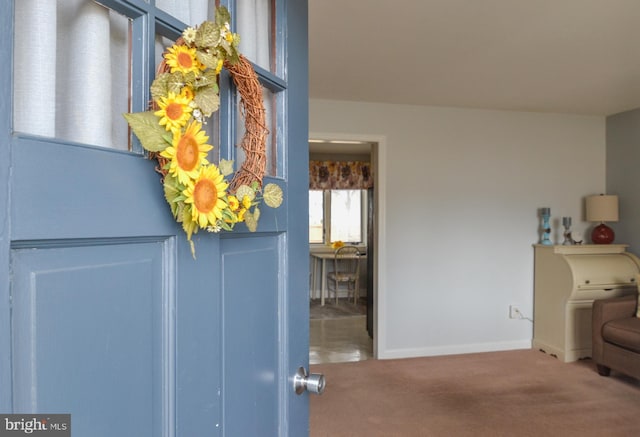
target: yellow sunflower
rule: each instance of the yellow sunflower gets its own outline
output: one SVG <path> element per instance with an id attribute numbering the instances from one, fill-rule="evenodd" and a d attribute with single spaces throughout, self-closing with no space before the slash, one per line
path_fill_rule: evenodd
<path id="1" fill-rule="evenodd" d="M 178 71 L 182 72 L 184 74 L 191 72 L 198 74 L 206 69 L 206 67 L 196 59 L 196 49 L 181 45 L 174 45 L 168 49 L 165 55 L 165 59 L 170 68 L 171 73 Z"/>
<path id="2" fill-rule="evenodd" d="M 252 204 L 252 200 L 249 196 L 245 195 L 242 200 L 242 206 L 246 209 L 248 209 Z"/>
<path id="3" fill-rule="evenodd" d="M 219 74 L 223 67 L 224 63 L 223 59 L 218 59 L 216 67 L 216 75 Z"/>
<path id="4" fill-rule="evenodd" d="M 345 244 L 341 241 L 339 240 L 332 242 L 331 247 L 335 250 L 336 250 L 344 246 Z"/>
<path id="5" fill-rule="evenodd" d="M 227 199 L 229 206 L 232 211 L 236 211 L 239 207 L 239 202 L 236 196 L 232 195 L 229 195 Z"/>
<path id="6" fill-rule="evenodd" d="M 187 85 L 183 87 L 182 87 L 180 95 L 190 101 L 194 99 L 195 95 L 192 87 Z"/>
<path id="7" fill-rule="evenodd" d="M 173 131 L 182 127 L 187 123 L 191 115 L 192 109 L 189 105 L 190 101 L 185 95 L 177 95 L 170 91 L 166 97 L 161 97 L 157 103 L 160 109 L 153 114 L 160 117 L 159 125 L 165 126 L 166 131 Z"/>
<path id="8" fill-rule="evenodd" d="M 202 125 L 198 122 L 192 122 L 186 129 L 184 133 L 180 131 L 174 131 L 173 140 L 172 145 L 163 150 L 160 155 L 170 160 L 169 169 L 169 174 L 177 177 L 180 183 L 186 185 L 193 179 L 197 178 L 200 167 L 208 164 L 206 157 L 207 153 L 214 147 L 206 143 L 209 138 L 201 129 Z"/>
<path id="9" fill-rule="evenodd" d="M 228 185 L 223 176 L 215 165 L 208 165 L 201 168 L 198 175 L 195 180 L 189 183 L 184 193 L 186 198 L 184 203 L 191 204 L 192 220 L 198 223 L 201 228 L 205 228 L 208 226 L 215 226 L 218 219 L 222 218 L 222 210 L 228 206 L 225 200 L 226 192 Z"/>

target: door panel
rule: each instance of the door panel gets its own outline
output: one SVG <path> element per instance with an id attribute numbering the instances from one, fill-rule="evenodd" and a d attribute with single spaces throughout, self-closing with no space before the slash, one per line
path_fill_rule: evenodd
<path id="1" fill-rule="evenodd" d="M 168 212 L 158 174 L 154 170 L 156 163 L 139 155 L 112 150 L 80 146 L 74 146 L 30 138 L 18 138 L 13 153 L 13 204 L 11 209 L 14 240 L 35 240 L 42 239 L 112 237 L 169 234 L 180 232 Z"/>
<path id="2" fill-rule="evenodd" d="M 272 274 L 279 271 L 280 247 L 279 236 L 267 236 L 258 237 L 223 239 L 221 248 L 222 252 L 224 372 L 223 370 L 225 417 L 225 434 L 229 436 L 272 435 L 273 430 L 278 430 L 281 417 L 279 382 L 282 376 L 277 369 L 283 369 L 280 336 L 282 320 L 277 316 L 284 289 L 277 275 Z M 245 420 L 249 416 L 254 420 Z"/>
<path id="3" fill-rule="evenodd" d="M 173 308 L 173 291 L 162 282 L 165 247 L 163 242 L 134 242 L 90 246 L 16 249 L 12 251 L 12 265 L 14 273 L 12 330 L 14 342 L 13 362 L 14 376 L 14 411 L 21 412 L 33 411 L 71 413 L 74 435 L 113 436 L 115 423 L 124 430 L 122 435 L 153 436 L 163 435 L 163 416 L 172 416 L 168 394 L 173 375 L 168 370 L 174 354 L 172 337 L 162 334 L 172 330 L 170 312 Z M 99 411 L 100 421 L 95 420 Z"/>

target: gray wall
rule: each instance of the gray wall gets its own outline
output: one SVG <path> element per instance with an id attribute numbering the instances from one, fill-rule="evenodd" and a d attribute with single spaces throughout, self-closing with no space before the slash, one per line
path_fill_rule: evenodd
<path id="1" fill-rule="evenodd" d="M 378 144 L 375 155 L 377 180 L 378 236 L 376 275 L 377 328 L 374 338 L 379 358 L 395 358 L 531 348 L 532 326 L 529 320 L 509 319 L 509 305 L 517 304 L 528 318 L 533 315 L 533 244 L 539 240 L 537 208 L 544 206 L 552 209 L 552 241 L 562 241 L 561 216 L 574 217 L 574 237 L 580 240 L 589 224 L 583 220 L 584 196 L 605 191 L 606 177 L 605 117 L 368 103 L 310 99 L 310 134 L 312 138 L 360 140 Z"/>
<path id="2" fill-rule="evenodd" d="M 630 245 L 629 250 L 636 254 L 640 254 L 640 172 L 638 166 L 640 162 L 640 108 L 606 117 L 606 157 L 607 161 L 606 168 L 606 176 L 607 194 L 619 194 L 620 222 L 611 225 L 616 234 L 615 242 Z"/>

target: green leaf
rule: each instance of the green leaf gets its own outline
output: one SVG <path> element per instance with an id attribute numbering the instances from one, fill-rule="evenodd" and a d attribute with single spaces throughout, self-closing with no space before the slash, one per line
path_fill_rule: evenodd
<path id="1" fill-rule="evenodd" d="M 171 73 L 167 81 L 167 91 L 172 92 L 177 95 L 181 92 L 182 88 L 185 84 L 185 79 L 182 73 L 178 71 L 174 72 L 176 73 Z"/>
<path id="2" fill-rule="evenodd" d="M 195 44 L 197 47 L 202 48 L 214 47 L 217 43 L 220 37 L 219 26 L 214 23 L 210 21 L 204 21 L 198 28 L 196 33 Z"/>
<path id="3" fill-rule="evenodd" d="M 153 152 L 159 152 L 164 150 L 168 145 L 164 138 L 166 132 L 165 128 L 158 124 L 159 118 L 154 115 L 153 111 L 145 111 L 147 112 L 133 113 L 127 113 L 123 114 L 128 123 L 139 140 L 144 149 Z"/>
<path id="4" fill-rule="evenodd" d="M 181 195 L 181 191 L 178 186 L 178 182 L 176 178 L 170 175 L 166 175 L 164 182 L 164 188 L 165 198 L 168 203 L 176 203 Z"/>
<path id="5" fill-rule="evenodd" d="M 217 81 L 217 76 L 214 70 L 206 70 L 203 74 L 196 78 L 196 79 L 193 83 L 194 88 L 197 90 L 207 87 L 212 87 L 217 94 L 218 90 Z"/>
<path id="6" fill-rule="evenodd" d="M 244 198 L 244 196 L 248 196 L 252 202 L 255 198 L 255 192 L 253 189 L 246 185 L 241 185 L 236 191 L 236 196 L 241 203 Z"/>
<path id="7" fill-rule="evenodd" d="M 256 232 L 258 223 L 259 215 L 259 211 L 256 207 L 254 211 L 255 212 L 257 212 L 257 215 L 248 211 L 245 213 L 244 218 L 245 223 L 250 232 Z"/>
<path id="8" fill-rule="evenodd" d="M 185 84 L 193 85 L 199 76 L 200 75 L 193 71 L 190 71 L 185 74 L 186 73 L 182 73 Z"/>
<path id="9" fill-rule="evenodd" d="M 218 167 L 220 171 L 223 176 L 227 176 L 233 173 L 234 169 L 234 162 L 233 160 L 229 160 L 221 159 L 219 163 Z"/>
<path id="10" fill-rule="evenodd" d="M 182 184 L 180 184 L 177 178 L 167 173 L 164 178 L 164 190 L 165 198 L 171 209 L 173 215 L 177 222 L 181 222 L 183 219 L 183 211 L 185 206 L 184 201 L 186 197 L 184 196 L 183 192 L 185 188 Z"/>
<path id="11" fill-rule="evenodd" d="M 167 95 L 167 84 L 170 76 L 171 75 L 167 73 L 163 73 L 158 75 L 151 85 L 150 90 L 153 100 L 159 100 L 159 98 Z"/>
<path id="12" fill-rule="evenodd" d="M 185 204 L 182 202 L 181 202 L 177 204 L 176 220 L 178 223 L 182 223 L 184 219 L 184 215 L 185 216 L 183 212 L 185 208 Z"/>
<path id="13" fill-rule="evenodd" d="M 224 208 L 221 212 L 222 219 L 225 220 L 232 220 L 237 217 L 236 216 L 229 208 Z"/>
<path id="14" fill-rule="evenodd" d="M 195 103 L 201 110 L 205 117 L 209 117 L 212 113 L 218 110 L 219 106 L 219 96 L 216 89 L 212 87 L 207 87 L 198 90 L 195 95 L 194 99 Z"/>
<path id="15" fill-rule="evenodd" d="M 266 205 L 273 208 L 278 208 L 282 204 L 283 198 L 283 194 L 282 190 L 278 184 L 270 183 L 265 186 L 263 194 L 263 198 Z"/>
<path id="16" fill-rule="evenodd" d="M 219 224 L 221 228 L 227 231 L 232 231 L 233 229 L 233 228 L 232 224 L 226 223 L 228 222 L 220 221 Z"/>
<path id="17" fill-rule="evenodd" d="M 237 51 L 234 46 L 224 39 L 220 42 L 220 45 L 224 50 L 226 53 L 226 59 L 227 59 L 233 64 L 235 64 L 239 59 L 239 57 Z"/>
<path id="18" fill-rule="evenodd" d="M 240 60 L 239 56 L 236 51 L 233 55 L 230 55 L 226 58 L 228 62 L 232 65 L 233 65 L 237 64 Z"/>
<path id="19" fill-rule="evenodd" d="M 217 25 L 222 27 L 223 26 L 227 23 L 231 23 L 231 16 L 227 8 L 223 6 L 219 6 L 221 7 L 216 8 L 215 15 L 215 21 Z"/>
<path id="20" fill-rule="evenodd" d="M 217 67 L 218 62 L 218 58 L 214 53 L 198 50 L 196 53 L 197 59 L 204 65 L 208 68 L 213 70 L 214 74 Z"/>

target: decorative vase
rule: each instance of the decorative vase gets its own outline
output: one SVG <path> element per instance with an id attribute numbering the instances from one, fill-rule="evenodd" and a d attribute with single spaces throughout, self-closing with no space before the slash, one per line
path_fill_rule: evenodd
<path id="1" fill-rule="evenodd" d="M 551 245 L 553 244 L 550 239 L 550 235 L 551 231 L 549 222 L 550 218 L 550 208 L 540 208 L 540 212 L 542 219 L 542 231 L 543 231 L 541 243 L 543 245 Z"/>
<path id="2" fill-rule="evenodd" d="M 593 244 L 610 244 L 614 241 L 615 235 L 614 231 L 608 226 L 603 223 L 601 223 L 593 229 L 591 236 Z"/>

